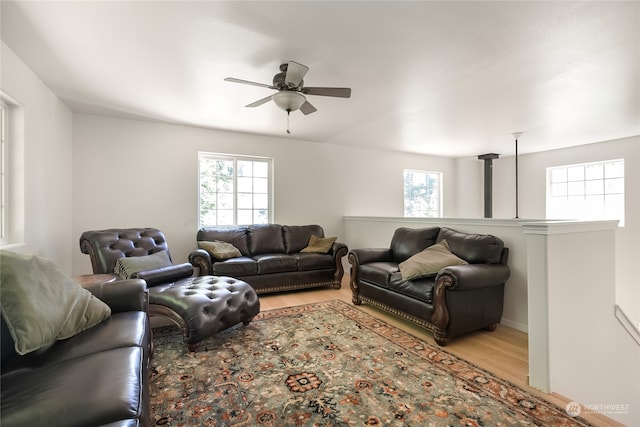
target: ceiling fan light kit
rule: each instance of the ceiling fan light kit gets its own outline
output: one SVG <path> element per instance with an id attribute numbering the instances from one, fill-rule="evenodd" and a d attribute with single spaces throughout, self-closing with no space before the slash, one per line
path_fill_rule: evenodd
<path id="1" fill-rule="evenodd" d="M 287 112 L 288 117 L 292 111 L 300 110 L 305 116 L 318 110 L 310 103 L 309 103 L 304 95 L 311 95 L 350 98 L 351 94 L 351 88 L 313 87 L 304 87 L 303 79 L 309 69 L 308 67 L 293 61 L 279 65 L 280 71 L 273 78 L 273 85 L 269 85 L 230 77 L 225 78 L 225 81 L 263 87 L 279 91 L 271 96 L 266 97 L 247 105 L 246 107 L 257 107 L 271 100 L 280 108 Z M 288 127 L 287 125 L 287 133 L 290 133 Z"/>
<path id="2" fill-rule="evenodd" d="M 272 98 L 275 104 L 280 108 L 288 112 L 295 111 L 301 108 L 306 101 L 306 99 L 303 95 L 298 92 L 292 91 L 281 91 L 274 94 Z"/>

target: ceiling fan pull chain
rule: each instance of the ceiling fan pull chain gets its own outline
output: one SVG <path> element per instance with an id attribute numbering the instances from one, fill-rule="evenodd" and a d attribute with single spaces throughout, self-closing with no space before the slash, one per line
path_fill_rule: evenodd
<path id="1" fill-rule="evenodd" d="M 289 127 L 290 129 L 290 114 L 291 110 L 289 108 L 287 111 L 287 126 L 286 133 L 289 134 L 291 133 Z"/>

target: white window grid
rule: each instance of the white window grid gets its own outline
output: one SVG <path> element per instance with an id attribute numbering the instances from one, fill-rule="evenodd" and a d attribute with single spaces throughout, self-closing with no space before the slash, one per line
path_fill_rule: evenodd
<path id="1" fill-rule="evenodd" d="M 624 225 L 625 197 L 624 159 L 611 160 L 559 166 L 547 168 L 547 194 L 546 215 L 548 219 L 606 220 L 611 219 L 618 219 L 620 227 Z"/>
<path id="2" fill-rule="evenodd" d="M 442 185 L 442 172 L 405 169 L 403 174 L 404 196 L 404 217 L 442 217 L 443 213 L 443 205 L 442 200 L 443 196 Z"/>
<path id="3" fill-rule="evenodd" d="M 272 158 L 199 152 L 198 157 L 199 168 L 198 195 L 198 226 L 242 225 L 259 224 L 272 222 L 273 217 Z"/>

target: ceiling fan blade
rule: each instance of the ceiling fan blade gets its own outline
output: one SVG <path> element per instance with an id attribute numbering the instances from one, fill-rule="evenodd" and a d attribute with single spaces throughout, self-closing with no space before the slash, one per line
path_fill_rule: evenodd
<path id="1" fill-rule="evenodd" d="M 297 87 L 302 81 L 302 80 L 310 68 L 306 66 L 293 61 L 290 61 L 287 66 L 287 70 L 285 78 L 285 83 L 290 87 Z"/>
<path id="2" fill-rule="evenodd" d="M 256 107 L 262 105 L 271 100 L 272 100 L 272 96 L 268 96 L 264 98 L 247 105 L 245 106 L 248 107 Z"/>
<path id="3" fill-rule="evenodd" d="M 317 111 L 317 109 L 311 104 L 307 101 L 305 101 L 305 103 L 300 107 L 300 111 L 305 115 L 307 115 Z"/>
<path id="4" fill-rule="evenodd" d="M 276 88 L 270 85 L 265 84 L 261 83 L 244 80 L 230 77 L 228 77 L 224 79 L 225 81 L 238 83 L 251 85 L 268 88 L 272 89 L 276 89 Z"/>
<path id="5" fill-rule="evenodd" d="M 343 88 L 321 87 L 305 87 L 300 91 L 304 94 L 313 95 L 328 96 L 335 97 L 350 98 L 351 94 L 351 88 Z"/>

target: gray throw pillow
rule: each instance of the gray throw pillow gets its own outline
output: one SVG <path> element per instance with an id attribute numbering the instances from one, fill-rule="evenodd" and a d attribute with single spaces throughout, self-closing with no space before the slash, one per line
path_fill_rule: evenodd
<path id="1" fill-rule="evenodd" d="M 469 263 L 450 252 L 447 240 L 442 241 L 425 249 L 399 264 L 399 267 L 403 280 L 408 280 L 437 274 L 442 268 L 457 265 L 465 265 Z"/>
<path id="2" fill-rule="evenodd" d="M 110 307 L 76 283 L 52 262 L 36 255 L 25 255 L 3 250 L 0 253 L 0 287 L 2 314 L 14 341 L 15 349 L 18 354 L 23 355 L 54 343 L 57 340 L 69 338 L 86 329 L 91 328 L 109 317 L 111 313 Z"/>
<path id="3" fill-rule="evenodd" d="M 163 250 L 149 255 L 143 256 L 124 257 L 117 260 L 114 269 L 114 273 L 122 279 L 128 279 L 132 278 L 133 274 L 145 271 L 171 266 L 172 264 L 168 252 Z"/>

